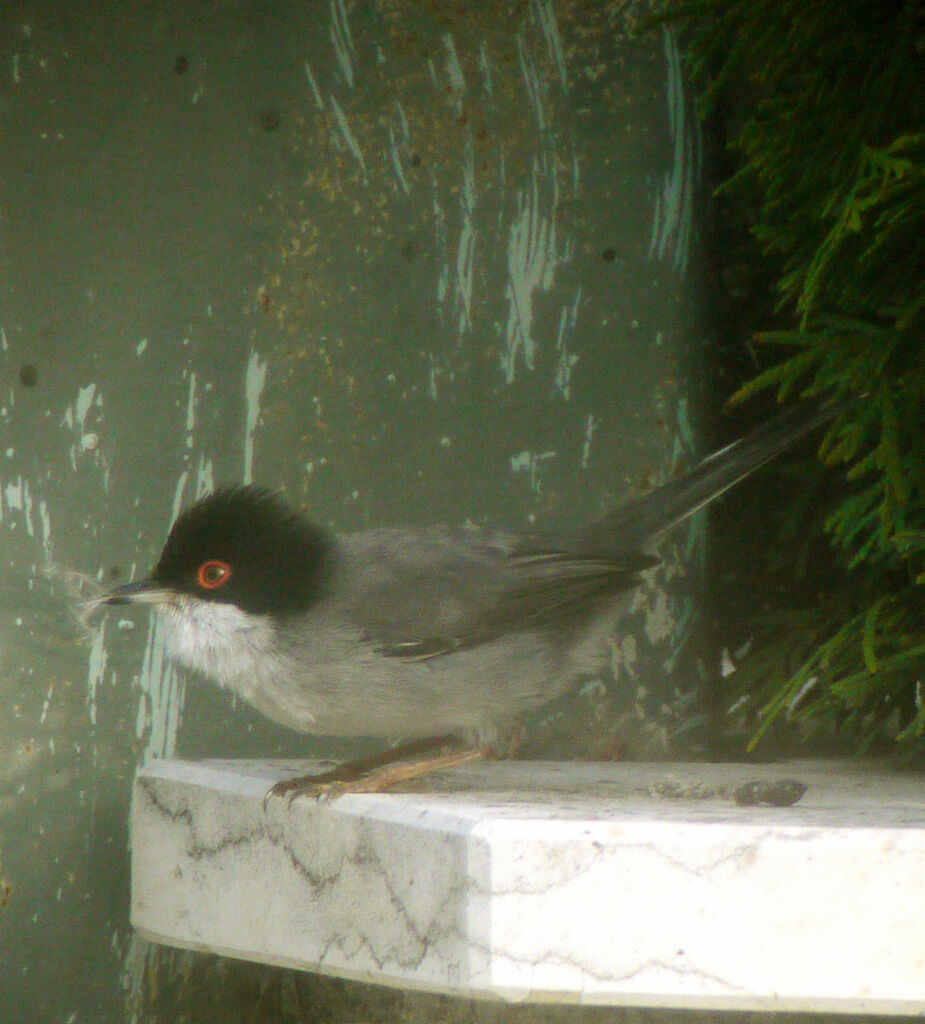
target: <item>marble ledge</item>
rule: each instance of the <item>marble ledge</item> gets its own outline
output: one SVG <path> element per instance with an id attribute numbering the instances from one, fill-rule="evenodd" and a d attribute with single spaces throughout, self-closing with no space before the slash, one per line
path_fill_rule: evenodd
<path id="1" fill-rule="evenodd" d="M 156 761 L 136 778 L 132 830 L 132 921 L 142 935 L 156 942 L 397 987 L 504 1000 L 614 1005 L 895 1014 L 925 1013 L 925 774 L 894 774 L 862 765 L 799 763 L 771 766 L 692 764 L 499 763 L 455 770 L 440 777 L 427 792 L 343 796 L 330 802 L 262 800 L 272 782 L 307 770 L 304 762 Z M 793 807 L 738 806 L 730 796 L 740 785 L 785 777 L 802 781 L 807 791 Z"/>

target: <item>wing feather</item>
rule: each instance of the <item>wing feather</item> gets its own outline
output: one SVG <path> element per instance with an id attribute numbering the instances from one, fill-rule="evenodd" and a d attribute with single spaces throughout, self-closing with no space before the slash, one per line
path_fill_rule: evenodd
<path id="1" fill-rule="evenodd" d="M 512 632 L 536 627 L 565 625 L 592 612 L 603 601 L 635 585 L 639 572 L 657 561 L 645 555 L 601 555 L 561 549 L 551 542 L 476 527 L 458 528 L 435 527 L 425 531 L 375 530 L 344 538 L 349 563 L 341 577 L 350 581 L 346 596 L 350 617 L 378 652 L 391 657 L 423 660 L 478 646 Z"/>

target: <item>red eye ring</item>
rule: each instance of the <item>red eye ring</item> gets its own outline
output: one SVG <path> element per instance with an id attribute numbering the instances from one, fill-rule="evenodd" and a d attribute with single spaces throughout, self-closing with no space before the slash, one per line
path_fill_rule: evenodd
<path id="1" fill-rule="evenodd" d="M 231 567 L 225 562 L 218 560 L 208 560 L 200 566 L 197 573 L 197 582 L 200 587 L 207 590 L 214 590 L 224 585 L 231 576 Z"/>

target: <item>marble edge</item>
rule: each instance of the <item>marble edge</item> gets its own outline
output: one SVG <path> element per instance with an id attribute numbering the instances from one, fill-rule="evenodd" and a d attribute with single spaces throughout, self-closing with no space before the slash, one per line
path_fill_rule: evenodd
<path id="1" fill-rule="evenodd" d="M 416 978 L 392 977 L 341 967 L 333 969 L 331 964 L 322 965 L 283 956 L 270 957 L 220 944 L 206 944 L 166 935 L 138 924 L 133 919 L 131 923 L 136 932 L 143 940 L 176 948 L 264 964 L 273 967 L 298 970 L 388 989 L 400 989 L 456 998 L 517 1004 L 601 1007 L 636 1007 L 656 1009 L 682 1009 L 695 1011 L 760 1012 L 811 1012 L 898 1017 L 921 1017 L 925 1012 L 920 1000 L 895 1000 L 848 997 L 841 999 L 817 997 L 784 997 L 769 995 L 694 996 L 635 991 L 626 993 L 612 990 L 593 992 L 530 989 L 525 987 L 491 986 L 480 988 L 461 986 L 449 990 L 438 984 L 429 984 Z"/>
<path id="2" fill-rule="evenodd" d="M 485 810 L 478 804 L 441 801 L 424 804 L 415 800 L 420 794 L 404 793 L 348 794 L 331 801 L 316 802 L 297 800 L 287 807 L 269 805 L 266 816 L 269 822 L 283 813 L 307 819 L 319 813 L 401 824 L 412 824 L 417 828 L 453 832 L 459 834 L 476 833 Z M 327 765 L 321 761 L 263 760 L 207 760 L 166 759 L 149 761 L 136 772 L 134 786 L 143 788 L 163 783 L 231 796 L 243 796 L 256 808 L 262 806 L 265 795 L 273 782 L 285 776 L 283 768 L 292 771 L 307 771 L 313 765 Z"/>
<path id="3" fill-rule="evenodd" d="M 619 773 L 619 767 L 581 762 L 503 762 L 497 781 L 490 777 L 497 763 L 456 770 L 446 776 L 462 787 L 449 786 L 428 791 L 346 795 L 318 803 L 298 799 L 288 806 L 288 813 L 299 817 L 315 815 L 321 807 L 332 814 L 414 824 L 422 828 L 441 828 L 477 836 L 500 829 L 549 826 L 558 821 L 571 831 L 576 826 L 678 826 L 793 831 L 845 829 L 856 834 L 892 830 L 925 837 L 925 786 L 918 796 L 916 775 L 879 775 L 868 765 L 853 773 L 843 763 L 807 762 L 755 766 L 730 763 L 626 763 L 622 782 L 626 789 L 581 791 L 582 785 Z M 197 760 L 167 759 L 150 761 L 138 770 L 134 785 L 143 787 L 160 782 L 202 791 L 238 796 L 261 805 L 272 782 L 292 774 L 329 766 L 330 762 L 285 759 Z M 738 807 L 727 797 L 687 798 L 646 791 L 645 780 L 669 778 L 700 770 L 705 778 L 737 781 L 744 775 L 778 777 L 789 770 L 810 782 L 809 798 L 790 807 Z M 571 779 L 576 789 L 544 788 L 542 781 Z M 523 786 L 531 767 L 539 775 L 534 786 Z M 866 782 L 877 788 L 858 794 L 853 788 Z M 270 805 L 267 817 L 277 817 L 281 810 Z M 838 783 L 841 799 L 830 802 Z M 560 814 L 565 804 L 570 804 L 568 813 Z"/>

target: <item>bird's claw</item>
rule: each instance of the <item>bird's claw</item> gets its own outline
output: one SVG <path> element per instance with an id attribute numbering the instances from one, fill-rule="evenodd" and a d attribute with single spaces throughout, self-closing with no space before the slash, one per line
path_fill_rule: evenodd
<path id="1" fill-rule="evenodd" d="M 336 783 L 316 782 L 309 776 L 283 780 L 276 783 L 268 790 L 263 799 L 263 810 L 267 812 L 270 799 L 276 798 L 284 800 L 287 808 L 291 806 L 292 802 L 298 797 L 304 797 L 317 800 L 330 799 L 340 794 L 340 786 Z"/>

